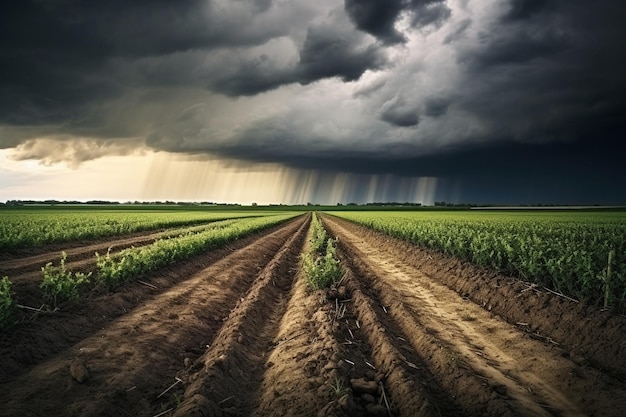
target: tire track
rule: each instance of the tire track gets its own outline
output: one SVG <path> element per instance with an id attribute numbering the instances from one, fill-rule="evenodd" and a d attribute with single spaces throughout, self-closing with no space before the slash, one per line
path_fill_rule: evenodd
<path id="1" fill-rule="evenodd" d="M 8 415 L 49 415 L 53 414 L 98 416 L 103 415 L 153 415 L 175 404 L 184 384 L 179 384 L 159 398 L 159 394 L 179 378 L 185 381 L 202 363 L 193 361 L 204 351 L 204 346 L 211 345 L 219 329 L 224 327 L 224 321 L 237 302 L 260 277 L 271 277 L 276 270 L 283 270 L 290 259 L 284 254 L 297 251 L 297 239 L 302 239 L 308 219 L 300 218 L 282 226 L 276 231 L 256 240 L 251 244 L 195 274 L 184 282 L 157 296 L 142 306 L 110 323 L 103 329 L 47 361 L 38 364 L 12 381 L 0 385 L 0 398 L 5 405 L 2 412 Z M 68 365 L 75 361 L 83 362 L 91 375 L 90 379 L 80 385 L 69 376 Z"/>
<path id="2" fill-rule="evenodd" d="M 332 233 L 340 236 L 340 245 L 345 254 L 345 262 L 354 272 L 368 296 L 384 305 L 401 332 L 398 336 L 406 339 L 414 351 L 419 353 L 431 372 L 445 390 L 450 393 L 466 415 L 575 416 L 597 413 L 601 415 L 619 415 L 625 404 L 624 385 L 593 369 L 582 368 L 561 355 L 561 351 L 532 339 L 527 335 L 441 285 L 434 282 L 414 268 L 404 264 L 368 235 L 359 231 L 361 227 L 347 225 L 325 216 L 324 221 Z M 391 326 L 386 328 L 387 332 L 396 334 Z"/>

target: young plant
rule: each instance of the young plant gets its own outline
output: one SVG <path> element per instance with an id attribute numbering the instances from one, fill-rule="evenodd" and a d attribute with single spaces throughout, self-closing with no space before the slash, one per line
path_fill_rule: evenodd
<path id="1" fill-rule="evenodd" d="M 43 280 L 40 286 L 44 293 L 45 298 L 55 307 L 61 302 L 68 301 L 74 301 L 78 299 L 80 295 L 80 290 L 82 286 L 88 283 L 91 272 L 87 274 L 79 272 L 74 273 L 67 270 L 65 264 L 67 256 L 63 251 L 59 267 L 55 266 L 50 261 L 42 268 Z"/>
<path id="2" fill-rule="evenodd" d="M 326 240 L 326 232 L 314 216 L 312 226 L 311 248 L 303 257 L 303 268 L 307 277 L 310 286 L 315 289 L 320 289 L 329 287 L 340 279 L 342 274 L 340 263 L 336 256 L 336 249 L 331 238 Z"/>
<path id="3" fill-rule="evenodd" d="M 0 282 L 0 328 L 3 328 L 7 326 L 14 307 L 15 303 L 12 297 L 11 288 L 11 283 L 5 275 Z"/>
<path id="4" fill-rule="evenodd" d="M 332 388 L 334 393 L 337 397 L 341 397 L 351 392 L 350 388 L 347 387 L 342 379 L 338 377 L 335 377 L 333 381 L 333 382 L 330 383 L 331 387 Z"/>

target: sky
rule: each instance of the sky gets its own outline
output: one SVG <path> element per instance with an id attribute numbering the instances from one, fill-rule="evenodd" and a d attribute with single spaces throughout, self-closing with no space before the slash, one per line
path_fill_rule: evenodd
<path id="1" fill-rule="evenodd" d="M 31 199 L 142 201 L 161 200 L 267 204 L 401 202 L 499 204 L 626 204 L 626 159 L 621 144 L 626 125 L 626 2 L 607 0 L 183 0 L 5 0 L 0 3 L 0 200 Z"/>

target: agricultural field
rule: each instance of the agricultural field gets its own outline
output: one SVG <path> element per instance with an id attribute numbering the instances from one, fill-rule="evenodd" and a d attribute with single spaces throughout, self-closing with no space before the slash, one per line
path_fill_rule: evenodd
<path id="1" fill-rule="evenodd" d="M 5 253 L 25 248 L 30 248 L 53 243 L 64 243 L 82 240 L 176 227 L 181 227 L 240 217 L 250 217 L 273 214 L 269 211 L 258 212 L 252 211 L 232 211 L 192 210 L 176 207 L 165 208 L 152 206 L 146 208 L 141 206 L 109 207 L 55 206 L 57 207 L 29 207 L 1 208 L 0 213 L 2 219 L 0 225 L 0 253 Z"/>
<path id="2" fill-rule="evenodd" d="M 495 269 L 501 272 L 590 303 L 616 308 L 620 312 L 626 311 L 626 212 L 620 211 L 460 211 L 396 213 L 380 212 L 343 212 L 338 215 L 384 233 L 413 243 L 417 245 L 442 251 L 446 254 L 469 261 L 477 265 Z"/>
<path id="3" fill-rule="evenodd" d="M 0 262 L 0 301 L 0 319 L 7 312 L 0 338 L 0 415 L 136 416 L 621 416 L 626 406 L 626 317 L 620 314 L 620 281 L 624 276 L 624 214 L 561 213 L 558 222 L 553 213 L 391 212 L 283 212 L 247 210 L 232 212 L 190 212 L 190 223 L 166 222 L 157 227 L 51 242 L 4 252 Z M 603 308 L 606 286 L 598 285 L 599 295 L 580 297 L 545 279 L 547 259 L 590 250 L 600 248 L 590 259 L 594 279 L 610 283 L 609 308 Z M 539 279 L 523 268 L 527 255 L 511 255 L 534 246 L 530 254 L 550 252 L 533 258 Z M 577 277 L 584 268 L 571 270 L 561 277 Z M 609 270 L 608 252 L 613 252 Z"/>

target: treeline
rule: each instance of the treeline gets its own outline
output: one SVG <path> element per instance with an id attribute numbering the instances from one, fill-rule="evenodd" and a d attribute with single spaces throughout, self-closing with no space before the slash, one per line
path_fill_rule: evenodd
<path id="1" fill-rule="evenodd" d="M 78 201 L 72 200 L 8 200 L 4 203 L 0 201 L 0 206 L 17 206 L 40 205 L 45 205 L 49 206 L 58 205 L 129 205 L 168 205 L 191 206 L 196 206 L 200 205 L 207 206 L 234 207 L 240 207 L 242 204 L 234 203 L 218 203 L 206 201 L 200 202 L 180 202 L 165 200 L 167 201 L 129 201 L 125 202 L 101 200 Z"/>

